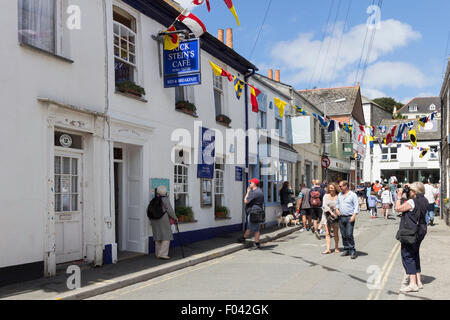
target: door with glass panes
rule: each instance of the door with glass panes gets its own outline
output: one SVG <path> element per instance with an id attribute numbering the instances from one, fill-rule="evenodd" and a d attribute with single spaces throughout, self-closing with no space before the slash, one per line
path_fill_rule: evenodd
<path id="1" fill-rule="evenodd" d="M 82 174 L 81 155 L 65 152 L 55 152 L 54 164 L 55 172 L 55 217 L 56 239 L 56 264 L 77 260 L 81 260 L 83 255 L 82 248 L 82 201 L 81 197 L 82 193 Z"/>

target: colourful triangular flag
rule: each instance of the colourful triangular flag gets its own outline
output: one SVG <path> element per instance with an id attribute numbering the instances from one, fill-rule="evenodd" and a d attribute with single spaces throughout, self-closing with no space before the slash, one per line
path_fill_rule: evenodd
<path id="1" fill-rule="evenodd" d="M 169 50 L 167 51 L 173 50 L 179 47 L 179 35 L 177 34 L 172 34 L 168 35 L 165 35 L 164 38 L 164 50 Z M 172 26 L 166 31 L 176 31 L 176 27 Z"/>
<path id="2" fill-rule="evenodd" d="M 417 146 L 417 138 L 415 129 L 413 129 L 409 131 L 410 142 L 411 142 L 413 146 Z"/>
<path id="3" fill-rule="evenodd" d="M 213 70 L 215 75 L 218 76 L 223 76 L 227 77 L 230 82 L 233 81 L 233 76 L 229 73 L 223 69 L 216 65 L 210 61 L 209 62 Z"/>
<path id="4" fill-rule="evenodd" d="M 224 1 L 226 4 L 229 10 L 231 11 L 235 18 L 238 26 L 240 25 L 240 21 L 239 20 L 234 6 L 232 0 L 224 0 Z"/>
<path id="5" fill-rule="evenodd" d="M 259 111 L 257 99 L 257 97 L 261 92 L 261 91 L 253 86 L 249 85 L 251 89 L 250 90 L 251 99 L 252 111 L 258 113 Z"/>
<path id="6" fill-rule="evenodd" d="M 275 97 L 274 99 L 275 105 L 279 110 L 280 117 L 283 118 L 285 106 L 287 105 L 287 103 L 283 101 L 278 98 Z"/>
<path id="7" fill-rule="evenodd" d="M 239 79 L 235 77 L 234 86 L 236 94 L 237 99 L 239 100 L 241 96 L 245 83 L 244 81 L 240 80 Z"/>

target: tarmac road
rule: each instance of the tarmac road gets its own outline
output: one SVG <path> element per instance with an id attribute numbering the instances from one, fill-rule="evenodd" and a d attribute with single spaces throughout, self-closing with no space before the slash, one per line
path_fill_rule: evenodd
<path id="1" fill-rule="evenodd" d="M 105 300 L 239 300 L 284 300 L 345 299 L 371 300 L 384 299 L 404 299 L 408 296 L 398 294 L 404 271 L 401 263 L 399 242 L 395 238 L 400 218 L 392 217 L 387 221 L 380 217 L 372 220 L 366 211 L 362 211 L 357 218 L 354 235 L 358 257 L 352 261 L 349 256 L 341 257 L 339 252 L 326 255 L 320 253 L 325 250 L 325 239 L 319 240 L 310 232 L 297 232 L 264 245 L 261 250 L 250 251 L 245 249 L 229 255 L 127 287 L 91 298 Z M 332 249 L 335 242 L 332 238 Z"/>

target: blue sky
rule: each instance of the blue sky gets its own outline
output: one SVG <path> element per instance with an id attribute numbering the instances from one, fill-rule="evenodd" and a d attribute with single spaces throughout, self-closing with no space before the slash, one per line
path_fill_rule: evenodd
<path id="1" fill-rule="evenodd" d="M 193 8 L 192 12 L 204 22 L 209 32 L 217 37 L 217 29 L 233 28 L 235 50 L 258 66 L 259 72 L 266 75 L 269 68 L 281 70 L 281 81 L 291 84 L 299 90 L 314 87 L 350 86 L 361 80 L 362 93 L 370 98 L 389 96 L 405 103 L 415 96 L 426 96 L 439 95 L 442 82 L 442 73 L 446 58 L 446 48 L 450 27 L 450 1 L 446 0 L 409 1 L 405 0 L 386 0 L 382 2 L 380 27 L 376 32 L 363 81 L 362 78 L 363 68 L 373 30 L 368 31 L 362 66 L 358 69 L 369 17 L 368 8 L 374 1 L 377 6 L 380 0 L 272 0 L 268 15 L 253 54 L 250 55 L 270 0 L 237 0 L 233 1 L 241 23 L 238 27 L 234 18 L 222 0 L 211 0 L 211 13 L 207 12 L 206 5 Z M 188 6 L 191 0 L 180 0 L 183 6 Z M 346 26 L 345 21 L 350 2 L 350 9 Z M 325 23 L 330 14 L 329 24 Z"/>

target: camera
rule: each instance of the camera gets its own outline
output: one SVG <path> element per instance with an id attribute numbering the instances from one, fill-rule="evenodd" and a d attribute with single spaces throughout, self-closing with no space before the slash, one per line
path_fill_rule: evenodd
<path id="1" fill-rule="evenodd" d="M 411 189 L 410 189 L 409 185 L 405 185 L 407 186 L 404 186 L 403 190 L 407 197 L 408 198 L 409 198 Z"/>

